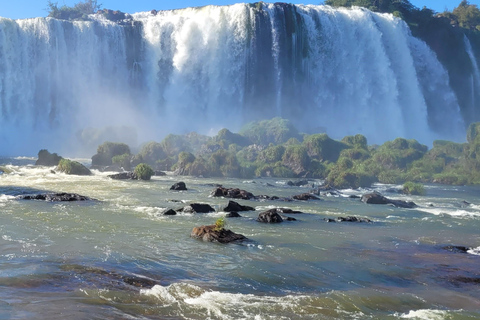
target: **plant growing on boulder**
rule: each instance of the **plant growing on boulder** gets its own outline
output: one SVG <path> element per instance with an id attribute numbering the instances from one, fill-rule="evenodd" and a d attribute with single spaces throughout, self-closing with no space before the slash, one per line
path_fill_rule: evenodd
<path id="1" fill-rule="evenodd" d="M 112 164 L 112 159 L 114 156 L 118 156 L 126 154 L 131 154 L 129 146 L 123 143 L 105 142 L 102 145 L 98 146 L 96 155 L 92 156 L 92 164 L 93 166 L 97 165 L 102 166 L 108 166 Z"/>
<path id="2" fill-rule="evenodd" d="M 136 175 L 137 179 L 142 180 L 150 180 L 152 175 L 154 175 L 154 171 L 148 164 L 142 163 L 136 166 L 134 170 L 134 174 Z"/>
<path id="3" fill-rule="evenodd" d="M 63 172 L 67 174 L 78 175 L 90 175 L 92 174 L 90 170 L 80 163 L 76 161 L 74 161 L 67 159 L 61 159 L 58 165 L 57 170 L 61 172 Z"/>
<path id="4" fill-rule="evenodd" d="M 216 231 L 220 231 L 224 229 L 225 229 L 226 224 L 225 219 L 226 218 L 222 217 L 218 219 L 217 219 L 215 223 L 215 227 L 214 230 Z"/>
<path id="5" fill-rule="evenodd" d="M 114 156 L 112 159 L 112 163 L 124 168 L 124 170 L 130 170 L 131 168 L 131 161 L 132 155 L 125 153 L 126 154 Z"/>

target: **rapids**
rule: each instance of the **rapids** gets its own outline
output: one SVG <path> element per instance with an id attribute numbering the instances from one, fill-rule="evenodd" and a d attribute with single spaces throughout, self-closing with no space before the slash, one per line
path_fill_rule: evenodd
<path id="1" fill-rule="evenodd" d="M 150 181 L 116 181 L 97 171 L 93 176 L 70 176 L 50 171 L 54 168 L 32 166 L 34 160 L 26 158 L 2 159 L 2 163 L 13 173 L 0 175 L 0 319 L 344 319 L 475 319 L 480 317 L 479 269 L 480 223 L 479 187 L 426 186 L 427 196 L 405 196 L 395 192 L 400 186 L 375 185 L 374 189 L 391 198 L 413 201 L 420 206 L 415 209 L 403 209 L 379 205 L 367 205 L 348 195 L 359 195 L 371 190 L 342 190 L 343 196 L 322 196 L 322 201 L 237 201 L 242 204 L 255 207 L 257 211 L 241 212 L 242 218 L 227 218 L 227 228 L 248 237 L 249 241 L 239 244 L 220 245 L 189 238 L 193 227 L 212 223 L 226 213 L 218 211 L 229 199 L 208 197 L 215 184 L 245 189 L 257 195 L 263 194 L 289 197 L 310 190 L 311 186 L 294 188 L 281 179 L 259 179 L 249 180 L 182 177 L 189 190 L 184 192 L 169 191 L 170 186 L 180 177 L 171 176 L 155 177 Z M 89 202 L 54 203 L 14 200 L 16 195 L 47 191 L 79 193 L 98 200 Z M 255 222 L 258 212 L 275 207 L 286 207 L 304 212 L 292 216 L 298 220 L 274 225 Z M 164 208 L 179 208 L 190 202 L 208 203 L 218 210 L 214 213 L 162 216 Z M 324 218 L 355 216 L 369 218 L 374 223 L 328 223 Z M 446 250 L 445 246 L 463 246 L 471 248 L 468 252 Z M 134 284 L 142 280 L 143 287 Z"/>

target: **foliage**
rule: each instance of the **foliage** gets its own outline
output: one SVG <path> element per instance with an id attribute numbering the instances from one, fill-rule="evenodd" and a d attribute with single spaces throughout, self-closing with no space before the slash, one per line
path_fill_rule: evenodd
<path id="1" fill-rule="evenodd" d="M 126 154 L 118 155 L 114 156 L 112 159 L 112 163 L 124 168 L 124 170 L 130 170 L 131 168 L 131 163 L 132 155 L 128 153 L 124 153 Z"/>
<path id="2" fill-rule="evenodd" d="M 175 156 L 179 154 L 180 152 L 185 151 L 189 152 L 193 151 L 186 137 L 179 135 L 169 134 L 168 136 L 164 138 L 160 144 L 167 156 Z"/>
<path id="3" fill-rule="evenodd" d="M 105 142 L 97 148 L 97 153 L 92 158 L 92 165 L 108 166 L 112 164 L 112 159 L 114 156 L 126 154 L 130 154 L 130 150 L 129 146 L 123 143 Z"/>
<path id="4" fill-rule="evenodd" d="M 151 178 L 151 176 L 153 176 L 155 172 L 154 171 L 148 164 L 144 163 L 141 163 L 137 165 L 134 170 L 134 174 L 136 175 L 137 179 L 142 180 L 150 180 Z"/>
<path id="5" fill-rule="evenodd" d="M 406 182 L 403 186 L 402 193 L 412 195 L 425 195 L 425 189 L 423 185 L 422 184 L 409 181 L 410 182 Z"/>
<path id="6" fill-rule="evenodd" d="M 224 230 L 225 226 L 226 226 L 226 222 L 224 217 L 220 217 L 222 218 L 217 219 L 215 223 L 215 226 L 214 231 L 220 231 Z"/>
<path id="7" fill-rule="evenodd" d="M 289 168 L 297 174 L 299 174 L 306 171 L 309 165 L 310 159 L 308 155 L 307 150 L 303 145 L 288 145 L 282 157 L 282 161 L 283 165 Z"/>
<path id="8" fill-rule="evenodd" d="M 269 147 L 261 151 L 258 155 L 257 159 L 259 162 L 268 163 L 274 163 L 282 160 L 282 157 L 285 152 L 285 148 L 283 145 L 279 145 L 275 146 L 272 143 Z"/>
<path id="9" fill-rule="evenodd" d="M 301 138 L 297 130 L 289 120 L 283 119 L 278 117 L 270 120 L 265 120 L 258 122 L 252 122 L 247 124 L 240 130 L 240 134 L 245 137 L 249 139 L 253 144 L 268 145 L 271 143 L 276 144 L 280 144 L 285 142 L 291 138 Z"/>
<path id="10" fill-rule="evenodd" d="M 51 154 L 48 150 L 44 149 L 41 149 L 38 153 L 38 158 L 35 164 L 37 165 L 54 166 L 58 165 L 59 161 L 63 158 L 60 156 L 56 153 Z"/>
<path id="11" fill-rule="evenodd" d="M 157 142 L 151 141 L 142 146 L 140 151 L 138 155 L 140 156 L 141 161 L 146 163 L 150 165 L 154 165 L 157 161 L 165 159 L 167 155 L 163 148 L 163 145 Z"/>
<path id="12" fill-rule="evenodd" d="M 214 140 L 218 142 L 222 141 L 224 143 L 224 147 L 229 145 L 232 144 L 236 144 L 243 147 L 250 145 L 250 141 L 245 137 L 239 134 L 233 133 L 227 129 L 226 130 L 225 128 L 220 130 Z"/>
<path id="13" fill-rule="evenodd" d="M 468 29 L 476 30 L 480 31 L 480 10 L 476 4 L 470 4 L 468 0 L 463 0 L 453 11 L 452 13 L 459 26 Z"/>
<path id="14" fill-rule="evenodd" d="M 47 5 L 48 17 L 65 20 L 88 20 L 88 15 L 97 12 L 101 8 L 101 4 L 97 4 L 97 0 L 85 0 L 77 3 L 72 7 L 64 5 L 59 8 L 57 2 L 48 1 Z"/>
<path id="15" fill-rule="evenodd" d="M 324 134 L 315 134 L 304 137 L 303 145 L 306 149 L 309 156 L 313 159 L 324 161 L 328 161 L 335 162 L 339 157 L 341 151 L 349 147 L 347 144 L 331 139 L 328 135 L 323 133 Z"/>
<path id="16" fill-rule="evenodd" d="M 77 175 L 91 175 L 91 171 L 83 165 L 81 163 L 67 159 L 61 159 L 58 165 L 57 170 L 64 173 L 68 174 Z"/>

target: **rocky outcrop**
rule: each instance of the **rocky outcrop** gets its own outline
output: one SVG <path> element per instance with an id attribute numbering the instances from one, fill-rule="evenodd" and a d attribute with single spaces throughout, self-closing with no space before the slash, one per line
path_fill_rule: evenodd
<path id="1" fill-rule="evenodd" d="M 62 158 L 63 160 L 63 158 L 55 153 L 50 153 L 47 149 L 43 149 L 38 152 L 38 158 L 35 163 L 35 165 L 50 166 L 57 166 L 59 163 Z"/>
<path id="2" fill-rule="evenodd" d="M 413 202 L 409 202 L 401 200 L 397 200 L 389 199 L 383 196 L 380 193 L 376 192 L 372 192 L 374 193 L 369 193 L 364 195 L 361 197 L 361 201 L 368 204 L 388 204 L 401 208 L 414 208 L 418 206 Z"/>
<path id="3" fill-rule="evenodd" d="M 210 242 L 228 243 L 248 240 L 244 235 L 234 233 L 230 230 L 228 230 L 223 228 L 218 230 L 215 225 L 210 225 L 206 226 L 194 227 L 191 233 L 191 237 L 203 240 L 203 241 Z"/>
<path id="4" fill-rule="evenodd" d="M 255 209 L 255 208 L 248 206 L 244 206 L 239 204 L 239 203 L 230 200 L 227 206 L 222 209 L 221 211 L 228 212 L 248 211 L 254 211 Z"/>
<path id="5" fill-rule="evenodd" d="M 328 222 L 347 222 L 366 223 L 372 223 L 373 221 L 367 218 L 361 218 L 353 216 L 348 216 L 346 217 L 338 217 L 335 219 L 327 218 L 323 219 Z"/>
<path id="6" fill-rule="evenodd" d="M 48 193 L 46 194 L 24 195 L 20 195 L 16 197 L 16 199 L 21 200 L 39 200 L 53 202 L 62 202 L 81 201 L 85 201 L 92 200 L 91 198 L 77 194 L 73 193 Z"/>
<path id="7" fill-rule="evenodd" d="M 220 186 L 216 188 L 216 189 L 212 191 L 211 196 L 217 197 L 221 197 L 239 199 L 249 200 L 255 198 L 255 197 L 252 193 L 236 188 L 225 188 Z"/>
<path id="8" fill-rule="evenodd" d="M 178 213 L 174 210 L 172 209 L 168 209 L 162 213 L 164 214 L 162 215 L 175 215 Z"/>
<path id="9" fill-rule="evenodd" d="M 225 215 L 225 217 L 230 218 L 237 218 L 242 216 L 237 212 L 229 212 L 229 213 Z"/>
<path id="10" fill-rule="evenodd" d="M 185 213 L 206 213 L 215 212 L 215 209 L 208 204 L 194 203 L 191 204 L 179 210 Z"/>
<path id="11" fill-rule="evenodd" d="M 186 191 L 187 189 L 186 184 L 183 182 L 178 182 L 176 183 L 170 187 L 170 190 L 179 191 Z"/>
<path id="12" fill-rule="evenodd" d="M 137 177 L 135 173 L 133 172 L 121 172 L 121 173 L 110 175 L 107 176 L 110 178 L 116 180 L 137 180 Z"/>
<path id="13" fill-rule="evenodd" d="M 70 175 L 92 175 L 92 172 L 86 167 L 82 164 L 76 161 L 74 161 L 67 159 L 61 159 L 58 165 L 56 170 Z"/>
<path id="14" fill-rule="evenodd" d="M 298 200 L 304 201 L 311 200 L 321 200 L 320 198 L 310 193 L 304 193 L 302 194 L 293 196 L 293 199 Z"/>
<path id="15" fill-rule="evenodd" d="M 289 186 L 304 186 L 309 184 L 308 180 L 302 180 L 298 181 L 294 181 L 296 182 L 290 181 L 289 180 L 286 184 Z"/>
<path id="16" fill-rule="evenodd" d="M 276 209 L 271 209 L 260 213 L 257 219 L 258 222 L 267 223 L 280 223 L 284 221 L 282 217 L 277 213 L 277 209 L 275 208 Z"/>

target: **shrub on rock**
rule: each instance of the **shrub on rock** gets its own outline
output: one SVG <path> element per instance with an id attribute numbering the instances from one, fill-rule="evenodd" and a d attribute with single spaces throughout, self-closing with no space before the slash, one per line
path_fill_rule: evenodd
<path id="1" fill-rule="evenodd" d="M 74 161 L 67 159 L 61 159 L 58 165 L 57 170 L 64 173 L 74 175 L 90 175 L 92 174 L 90 170 L 80 163 L 76 161 Z"/>
<path id="2" fill-rule="evenodd" d="M 153 176 L 155 172 L 154 171 L 148 164 L 142 163 L 136 166 L 134 170 L 134 173 L 139 180 L 150 180 L 151 178 L 151 176 Z"/>
<path id="3" fill-rule="evenodd" d="M 107 166 L 112 165 L 112 158 L 116 156 L 120 156 L 126 154 L 131 154 L 129 146 L 123 143 L 106 142 L 97 147 L 97 153 L 92 158 L 92 166 Z"/>

